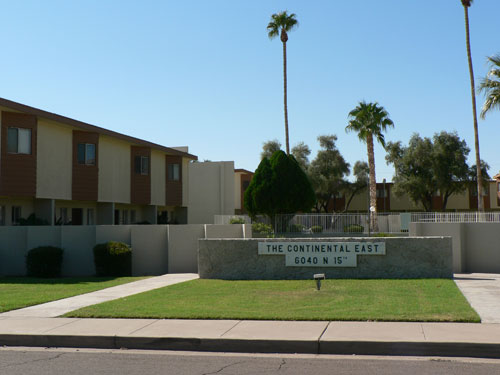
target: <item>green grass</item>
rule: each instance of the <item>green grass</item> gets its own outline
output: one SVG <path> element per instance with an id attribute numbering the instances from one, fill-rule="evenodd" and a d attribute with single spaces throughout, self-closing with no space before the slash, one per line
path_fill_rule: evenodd
<path id="1" fill-rule="evenodd" d="M 242 281 L 196 280 L 175 285 L 80 309 L 65 315 L 69 317 L 153 318 L 218 319 L 310 320 L 397 321 L 434 321 L 479 322 L 480 318 L 470 306 L 451 279 L 420 279 L 416 280 L 323 280 L 321 292 L 316 290 L 314 280 L 290 281 Z"/>
<path id="2" fill-rule="evenodd" d="M 56 278 L 52 279 L 42 278 L 18 277 L 5 277 L 0 279 L 0 312 L 12 310 L 56 300 L 90 292 L 134 281 L 144 278 L 145 277 L 98 278 L 96 277 L 80 278 Z"/>

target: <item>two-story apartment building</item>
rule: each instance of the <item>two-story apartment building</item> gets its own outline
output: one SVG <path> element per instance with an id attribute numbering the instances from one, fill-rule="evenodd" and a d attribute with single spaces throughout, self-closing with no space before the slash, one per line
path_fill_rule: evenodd
<path id="1" fill-rule="evenodd" d="M 170 222 L 186 223 L 188 202 L 188 163 L 198 158 L 188 153 L 187 148 L 170 148 L 8 100 L 0 98 L 0 225 L 12 225 L 33 215 L 51 225 L 58 224 L 90 225 L 99 224 L 120 224 Z"/>

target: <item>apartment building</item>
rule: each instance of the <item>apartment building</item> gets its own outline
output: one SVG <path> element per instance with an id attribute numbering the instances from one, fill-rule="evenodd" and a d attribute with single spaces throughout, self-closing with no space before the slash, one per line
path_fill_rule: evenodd
<path id="1" fill-rule="evenodd" d="M 170 148 L 8 100 L 0 98 L 0 225 L 15 225 L 33 216 L 49 225 L 66 224 L 80 225 L 150 223 L 188 223 L 188 163 L 198 158 L 188 153 L 187 148 Z"/>
<path id="2" fill-rule="evenodd" d="M 393 193 L 393 182 L 384 182 L 382 183 L 377 183 L 377 212 L 384 212 L 425 211 L 424 207 L 411 201 L 407 195 L 399 196 Z M 474 184 L 464 183 L 468 185 L 463 193 L 451 195 L 448 199 L 446 207 L 446 211 L 477 211 L 477 191 Z M 499 178 L 489 181 L 483 192 L 483 199 L 485 210 L 500 210 L 500 192 L 499 194 L 500 174 Z M 368 210 L 369 204 L 368 190 L 364 189 L 353 198 L 347 210 L 349 212 L 364 212 Z M 438 191 L 432 196 L 432 211 L 443 211 L 444 196 Z M 344 211 L 346 204 L 346 199 L 345 195 L 340 195 L 336 202 L 336 211 Z M 328 208 L 332 208 L 334 204 L 333 199 Z"/>

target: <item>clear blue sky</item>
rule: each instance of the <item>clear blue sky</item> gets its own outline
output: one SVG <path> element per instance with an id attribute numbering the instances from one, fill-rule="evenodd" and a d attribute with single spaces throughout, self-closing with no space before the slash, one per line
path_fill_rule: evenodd
<path id="1" fill-rule="evenodd" d="M 0 97 L 16 101 L 167 146 L 186 146 L 201 160 L 234 160 L 236 168 L 255 170 L 263 142 L 276 138 L 284 144 L 282 81 L 282 48 L 280 40 L 268 40 L 266 29 L 271 14 L 286 9 L 297 14 L 300 26 L 288 36 L 288 79 L 290 139 L 291 147 L 302 140 L 311 147 L 313 159 L 318 148 L 317 135 L 336 134 L 340 151 L 352 166 L 356 160 L 366 160 L 366 146 L 359 142 L 355 134 L 346 134 L 347 114 L 360 100 L 377 101 L 387 109 L 396 126 L 386 134 L 386 140 L 407 142 L 414 131 L 428 137 L 442 130 L 458 132 L 471 148 L 469 162 L 473 162 L 474 143 L 463 12 L 460 0 L 437 0 L 430 3 L 398 0 L 300 1 L 257 0 L 253 1 L 2 1 L 0 80 Z M 487 70 L 485 57 L 500 53 L 500 0 L 476 0 L 470 10 L 472 50 L 476 79 L 483 77 Z M 500 170 L 500 111 L 479 122 L 481 157 L 489 163 L 491 176 Z M 385 164 L 385 150 L 376 146 L 377 180 L 392 180 L 393 168 Z M 479 110 L 484 98 L 478 95 Z"/>

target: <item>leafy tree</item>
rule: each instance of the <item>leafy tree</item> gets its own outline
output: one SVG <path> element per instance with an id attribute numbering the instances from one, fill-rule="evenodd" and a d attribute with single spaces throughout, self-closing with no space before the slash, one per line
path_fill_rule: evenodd
<path id="1" fill-rule="evenodd" d="M 466 188 L 462 182 L 467 180 L 469 168 L 467 164 L 467 157 L 470 151 L 465 141 L 460 139 L 457 133 L 448 133 L 444 131 L 433 136 L 433 167 L 437 186 L 443 197 L 443 210 L 445 210 L 450 196 L 454 194 L 462 193 Z"/>
<path id="2" fill-rule="evenodd" d="M 270 159 L 275 152 L 280 150 L 281 148 L 281 143 L 276 139 L 275 139 L 263 143 L 262 151 L 260 157 L 261 155 L 261 160 L 265 158 L 266 158 Z"/>
<path id="3" fill-rule="evenodd" d="M 433 139 L 427 138 L 421 138 L 417 133 L 412 136 L 407 147 L 401 146 L 401 142 L 393 143 L 388 143 L 387 148 L 388 153 L 386 157 L 387 162 L 395 166 L 394 191 L 397 195 L 407 194 L 413 202 L 422 204 L 427 212 L 432 210 L 432 199 L 434 194 L 439 191 L 443 198 L 442 210 L 446 209 L 448 200 L 451 195 L 460 193 L 466 190 L 466 186 L 463 182 L 470 181 L 470 172 L 466 161 L 470 150 L 467 146 L 465 141 L 460 139 L 456 132 L 450 133 L 443 131 L 434 135 Z"/>
<path id="4" fill-rule="evenodd" d="M 291 152 L 302 169 L 306 174 L 309 166 L 309 161 L 308 157 L 311 153 L 311 151 L 308 145 L 307 146 L 304 142 L 300 142 L 292 148 Z"/>
<path id="5" fill-rule="evenodd" d="M 485 93 L 486 99 L 481 112 L 481 118 L 484 119 L 487 113 L 492 109 L 496 108 L 500 110 L 500 54 L 487 58 L 490 65 L 490 69 L 485 78 L 480 81 L 479 91 Z"/>
<path id="6" fill-rule="evenodd" d="M 349 198 L 347 199 L 344 211 L 347 211 L 351 203 L 353 198 L 361 191 L 367 187 L 369 183 L 369 167 L 367 163 L 361 161 L 357 161 L 353 168 L 353 174 L 355 178 L 355 181 L 346 185 L 346 191 L 345 189 L 346 194 L 349 194 Z"/>
<path id="7" fill-rule="evenodd" d="M 284 112 L 285 124 L 286 146 L 286 152 L 288 156 L 290 154 L 289 143 L 288 120 L 287 97 L 287 67 L 286 44 L 288 40 L 288 32 L 292 31 L 298 24 L 295 13 L 288 14 L 286 10 L 272 15 L 269 23 L 267 27 L 269 39 L 273 39 L 279 35 L 283 45 L 283 65 L 284 87 Z"/>
<path id="8" fill-rule="evenodd" d="M 475 147 L 476 169 L 476 176 L 478 195 L 478 210 L 483 213 L 484 207 L 482 199 L 479 199 L 482 195 L 483 188 L 481 182 L 483 179 L 481 175 L 481 163 L 479 147 L 478 125 L 477 120 L 476 98 L 473 67 L 471 54 L 470 41 L 469 20 L 468 9 L 472 4 L 474 0 L 460 0 L 464 8 L 466 38 L 466 46 L 470 79 L 473 119 L 474 133 Z"/>
<path id="9" fill-rule="evenodd" d="M 315 196 L 308 178 L 295 159 L 293 155 L 287 155 L 281 150 L 275 152 L 270 160 L 265 157 L 259 165 L 250 184 L 245 193 L 244 200 L 245 208 L 250 215 L 254 217 L 259 214 L 267 215 L 273 224 L 276 214 L 293 214 L 297 212 L 308 212 L 315 203 Z"/>
<path id="10" fill-rule="evenodd" d="M 309 174 L 317 200 L 315 209 L 319 212 L 322 211 L 327 212 L 328 206 L 328 202 L 333 198 L 335 207 L 335 201 L 339 193 L 343 191 L 347 183 L 345 176 L 349 174 L 349 165 L 340 153 L 335 144 L 338 138 L 334 135 L 325 135 L 317 137 L 322 149 L 317 153 L 316 158 L 310 163 Z"/>
<path id="11" fill-rule="evenodd" d="M 416 204 L 421 203 L 426 211 L 430 211 L 432 207 L 432 196 L 438 189 L 431 166 L 433 161 L 432 153 L 433 147 L 431 139 L 427 138 L 422 139 L 418 134 L 414 134 L 410 139 L 408 147 L 402 146 L 401 142 L 389 142 L 386 146 L 387 153 L 386 158 L 387 163 L 393 164 L 395 169 L 395 175 L 393 179 L 394 185 L 393 190 L 397 196 L 401 196 L 406 194 Z"/>
<path id="12" fill-rule="evenodd" d="M 389 117 L 388 113 L 384 108 L 376 103 L 367 103 L 363 101 L 359 103 L 357 107 L 349 113 L 349 123 L 345 131 L 352 131 L 357 133 L 360 140 L 366 143 L 367 148 L 369 171 L 369 182 L 370 206 L 376 211 L 376 204 L 377 200 L 376 193 L 376 186 L 375 163 L 373 138 L 375 137 L 380 144 L 385 148 L 385 139 L 383 133 L 389 127 L 393 127 L 394 123 Z M 373 215 L 371 221 L 372 231 L 378 231 L 378 227 L 376 219 L 376 215 Z"/>

